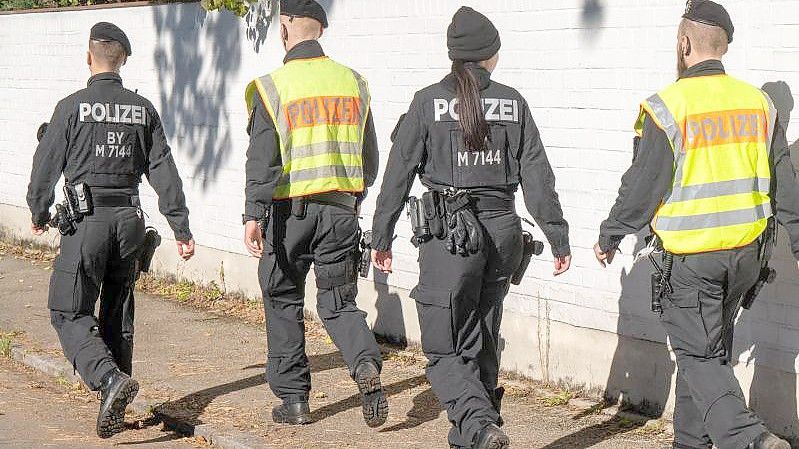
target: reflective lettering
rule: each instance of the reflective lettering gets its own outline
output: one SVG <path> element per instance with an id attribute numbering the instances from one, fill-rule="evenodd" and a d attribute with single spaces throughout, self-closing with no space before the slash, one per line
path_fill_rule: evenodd
<path id="1" fill-rule="evenodd" d="M 484 98 L 482 101 L 486 121 L 501 121 L 518 123 L 520 115 L 518 100 L 510 99 Z M 459 121 L 459 103 L 457 97 L 450 100 L 438 98 L 433 100 L 434 119 L 436 122 L 447 121 Z"/>

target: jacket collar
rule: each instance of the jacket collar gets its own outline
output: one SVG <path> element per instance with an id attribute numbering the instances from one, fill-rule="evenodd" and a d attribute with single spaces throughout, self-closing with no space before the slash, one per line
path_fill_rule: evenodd
<path id="1" fill-rule="evenodd" d="M 283 62 L 286 63 L 295 60 L 316 58 L 326 56 L 320 44 L 315 40 L 306 40 L 295 45 L 292 49 L 287 52 Z"/>
<path id="2" fill-rule="evenodd" d="M 103 72 L 90 77 L 87 83 L 87 86 L 97 83 L 106 83 L 117 84 L 122 85 L 122 79 L 120 75 L 116 73 L 112 72 Z"/>
<path id="3" fill-rule="evenodd" d="M 707 60 L 692 66 L 685 71 L 680 78 L 681 79 L 704 76 L 708 76 L 725 74 L 725 68 L 720 60 Z"/>

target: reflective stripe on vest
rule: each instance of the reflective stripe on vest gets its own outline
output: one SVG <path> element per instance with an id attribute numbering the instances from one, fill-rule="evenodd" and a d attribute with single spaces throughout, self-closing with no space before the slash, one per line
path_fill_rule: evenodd
<path id="1" fill-rule="evenodd" d="M 283 172 L 273 195 L 274 199 L 284 199 L 333 191 L 350 192 L 362 192 L 364 188 L 362 150 L 366 120 L 369 111 L 370 97 L 367 83 L 361 76 L 352 70 L 327 58 L 327 57 L 290 61 L 273 73 L 255 80 L 247 87 L 246 96 L 248 112 L 252 113 L 254 92 L 258 94 L 275 125 L 280 145 Z"/>
<path id="2" fill-rule="evenodd" d="M 641 134 L 646 113 L 666 133 L 674 153 L 674 174 L 672 187 L 657 212 L 652 224 L 655 233 L 662 239 L 665 249 L 676 254 L 689 254 L 735 248 L 747 245 L 759 237 L 773 213 L 770 198 L 771 175 L 769 156 L 776 118 L 776 110 L 768 96 L 754 87 L 726 75 L 682 79 L 643 102 L 635 130 Z"/>

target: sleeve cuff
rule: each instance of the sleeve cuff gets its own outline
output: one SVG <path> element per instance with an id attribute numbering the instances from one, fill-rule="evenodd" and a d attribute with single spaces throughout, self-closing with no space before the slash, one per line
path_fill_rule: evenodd
<path id="1" fill-rule="evenodd" d="M 607 253 L 608 252 L 617 249 L 623 237 L 600 235 L 598 242 L 600 248 L 603 253 Z"/>
<path id="2" fill-rule="evenodd" d="M 566 244 L 564 245 L 552 246 L 552 250 L 553 256 L 557 258 L 560 257 L 564 257 L 569 256 L 571 255 L 570 244 Z"/>
<path id="3" fill-rule="evenodd" d="M 384 237 L 379 235 L 373 234 L 372 249 L 378 251 L 387 251 L 391 249 L 392 239 L 388 239 Z"/>
<path id="4" fill-rule="evenodd" d="M 32 223 L 37 226 L 41 227 L 45 225 L 50 221 L 51 217 L 49 211 L 41 213 L 32 213 Z"/>
<path id="5" fill-rule="evenodd" d="M 188 230 L 175 230 L 174 234 L 176 241 L 188 241 L 193 239 L 193 237 L 192 233 Z"/>

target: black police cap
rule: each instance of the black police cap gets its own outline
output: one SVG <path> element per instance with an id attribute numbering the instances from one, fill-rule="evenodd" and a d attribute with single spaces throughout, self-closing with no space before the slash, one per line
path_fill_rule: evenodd
<path id="1" fill-rule="evenodd" d="M 283 15 L 298 17 L 305 17 L 314 19 L 320 22 L 323 28 L 327 28 L 328 24 L 326 12 L 320 4 L 313 0 L 280 0 L 280 14 Z"/>
<path id="2" fill-rule="evenodd" d="M 734 26 L 728 13 L 724 7 L 710 0 L 687 0 L 685 13 L 682 17 L 689 20 L 702 23 L 708 25 L 720 27 L 726 32 L 729 44 L 733 41 Z"/>
<path id="3" fill-rule="evenodd" d="M 131 45 L 125 33 L 120 28 L 113 24 L 108 22 L 100 22 L 91 27 L 90 39 L 105 42 L 115 41 L 121 44 L 129 57 L 132 53 Z"/>

